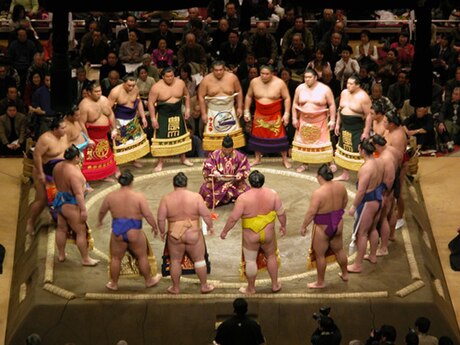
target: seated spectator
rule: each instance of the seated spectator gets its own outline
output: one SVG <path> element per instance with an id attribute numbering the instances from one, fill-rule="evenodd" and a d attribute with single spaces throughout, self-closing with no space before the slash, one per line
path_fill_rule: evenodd
<path id="1" fill-rule="evenodd" d="M 360 68 L 358 61 L 351 57 L 352 53 L 352 49 L 349 45 L 342 47 L 341 54 L 341 59 L 337 61 L 334 70 L 334 74 L 336 78 L 341 84 L 341 89 L 345 89 L 347 81 L 350 76 L 359 74 Z"/>
<path id="2" fill-rule="evenodd" d="M 120 60 L 124 63 L 128 63 L 133 64 L 142 62 L 142 57 L 144 53 L 144 46 L 140 43 L 138 41 L 137 35 L 135 31 L 130 31 L 128 35 L 128 41 L 123 42 L 120 47 L 119 52 L 119 56 Z"/>
<path id="3" fill-rule="evenodd" d="M 415 330 L 418 335 L 419 339 L 419 345 L 436 345 L 438 344 L 438 340 L 437 338 L 433 336 L 428 334 L 429 329 L 431 324 L 430 320 L 426 317 L 421 316 L 423 317 L 418 317 L 415 321 Z"/>
<path id="4" fill-rule="evenodd" d="M 160 39 L 158 42 L 158 46 L 152 51 L 151 58 L 152 64 L 158 68 L 156 69 L 162 69 L 168 66 L 173 66 L 174 60 L 174 54 L 173 50 L 168 48 L 166 39 Z"/>
<path id="5" fill-rule="evenodd" d="M 90 81 L 87 77 L 86 74 L 86 69 L 83 67 L 79 67 L 76 72 L 76 76 L 71 79 L 71 89 L 72 103 L 76 105 L 80 102 L 83 96 L 83 90 L 86 90 L 89 85 Z"/>
<path id="6" fill-rule="evenodd" d="M 396 108 L 393 104 L 389 98 L 383 95 L 383 89 L 381 84 L 377 83 L 375 83 L 371 88 L 371 92 L 370 96 L 372 103 L 373 104 L 380 103 L 383 110 L 384 108 L 386 112 L 388 111 L 392 111 L 396 112 Z"/>
<path id="7" fill-rule="evenodd" d="M 401 69 L 401 64 L 398 62 L 397 57 L 398 51 L 395 49 L 390 49 L 387 53 L 385 57 L 379 66 L 377 70 L 376 78 L 382 85 L 384 95 L 387 95 L 389 86 L 397 81 L 397 75 Z"/>
<path id="8" fill-rule="evenodd" d="M 323 42 L 319 45 L 322 49 L 324 53 L 325 59 L 330 64 L 332 72 L 333 70 L 334 72 L 336 63 L 340 60 L 341 56 L 340 54 L 343 47 L 342 38 L 342 33 L 336 32 L 331 34 L 329 42 Z"/>
<path id="9" fill-rule="evenodd" d="M 321 40 L 320 44 L 326 44 L 330 42 L 331 41 L 331 37 L 334 33 L 338 33 L 341 34 L 341 45 L 345 46 L 348 45 L 349 41 L 349 37 L 347 33 L 345 31 L 345 23 L 341 21 L 336 21 L 333 26 L 331 30 L 324 35 L 323 36 Z"/>
<path id="10" fill-rule="evenodd" d="M 35 91 L 43 85 L 43 80 L 40 73 L 38 72 L 34 72 L 29 78 L 29 79 L 26 84 L 23 98 L 26 109 L 30 109 L 29 108 L 32 104 L 32 96 Z"/>
<path id="11" fill-rule="evenodd" d="M 141 66 L 145 67 L 147 70 L 148 76 L 153 78 L 156 82 L 159 81 L 160 77 L 160 74 L 161 70 L 160 70 L 155 66 L 152 65 L 152 59 L 151 55 L 146 53 L 146 54 L 143 55 L 142 65 Z"/>
<path id="12" fill-rule="evenodd" d="M 90 45 L 92 41 L 93 32 L 97 29 L 98 29 L 98 23 L 94 21 L 87 24 L 88 28 L 88 31 L 84 33 L 81 39 L 80 38 L 79 48 L 79 52 L 81 56 L 83 50 L 85 46 Z M 107 43 L 108 39 L 106 35 L 102 33 L 102 41 L 103 41 Z"/>
<path id="13" fill-rule="evenodd" d="M 446 82 L 445 87 L 445 101 L 448 101 L 452 94 L 452 92 L 456 87 L 460 87 L 460 66 L 456 68 L 455 72 L 455 76 L 451 79 Z"/>
<path id="14" fill-rule="evenodd" d="M 445 33 L 441 33 L 439 36 L 439 43 L 435 44 L 430 47 L 431 53 L 431 60 L 433 68 L 433 71 L 438 73 L 440 77 L 440 81 L 441 85 L 444 85 L 448 78 L 448 73 L 449 65 L 453 60 L 455 55 L 451 48 L 452 38 L 451 34 Z"/>
<path id="15" fill-rule="evenodd" d="M 236 73 L 240 81 L 241 81 L 248 78 L 249 71 L 252 67 L 256 67 L 256 70 L 258 67 L 256 63 L 254 54 L 248 53 L 244 62 L 242 62 L 238 68 Z"/>
<path id="16" fill-rule="evenodd" d="M 281 40 L 284 36 L 287 31 L 294 26 L 296 16 L 295 15 L 295 11 L 291 4 L 288 4 L 285 8 L 285 12 L 283 17 L 280 20 L 278 24 L 276 29 L 275 36 L 277 43 L 280 49 L 280 54 L 281 52 Z"/>
<path id="17" fill-rule="evenodd" d="M 230 1 L 226 3 L 225 8 L 225 15 L 222 17 L 227 20 L 229 27 L 230 30 L 240 31 L 240 18 L 239 14 L 237 10 L 237 3 Z M 239 6 L 239 1 L 238 4 Z"/>
<path id="18" fill-rule="evenodd" d="M 120 74 L 115 70 L 113 70 L 109 72 L 108 77 L 104 78 L 101 82 L 101 86 L 102 94 L 103 95 L 107 97 L 110 93 L 111 90 L 116 86 L 123 83 L 122 79 L 120 79 Z"/>
<path id="19" fill-rule="evenodd" d="M 446 147 L 449 152 L 452 152 L 454 148 L 454 144 L 460 145 L 460 87 L 456 87 L 453 91 L 449 101 L 445 101 L 442 105 L 441 109 L 439 113 L 437 130 L 441 141 Z"/>
<path id="20" fill-rule="evenodd" d="M 417 141 L 417 145 L 421 151 L 427 151 L 436 150 L 436 141 L 434 127 L 434 120 L 432 114 L 428 112 L 428 107 L 419 106 L 415 108 L 415 113 L 410 116 L 403 121 L 403 127 L 405 131 L 408 136 L 415 136 Z"/>
<path id="21" fill-rule="evenodd" d="M 144 105 L 144 108 L 147 109 L 147 105 L 148 97 L 151 87 L 156 83 L 155 79 L 149 76 L 148 77 L 148 72 L 147 68 L 143 65 L 142 65 L 138 67 L 136 72 L 137 76 L 136 86 L 138 87 L 139 91 L 139 95 Z"/>
<path id="22" fill-rule="evenodd" d="M 100 69 L 99 77 L 99 81 L 102 82 L 102 80 L 108 77 L 110 71 L 114 70 L 118 72 L 118 73 L 121 79 L 122 78 L 127 74 L 126 72 L 126 68 L 123 64 L 119 59 L 117 53 L 112 51 L 108 53 L 106 57 L 107 61 L 107 63 L 103 65 Z"/>
<path id="23" fill-rule="evenodd" d="M 109 47 L 108 43 L 103 41 L 102 36 L 102 32 L 97 27 L 92 33 L 92 40 L 82 48 L 81 57 L 83 64 L 101 64 L 103 65 L 107 63 L 107 56 L 109 52 Z"/>
<path id="24" fill-rule="evenodd" d="M 111 39 L 113 34 L 112 29 L 108 15 L 103 12 L 92 11 L 89 15 L 85 20 L 86 26 L 86 30 L 89 31 L 89 23 L 96 22 L 97 24 L 98 29 L 101 33 L 102 36 L 106 35 L 105 36 L 109 39 Z"/>
<path id="25" fill-rule="evenodd" d="M 292 72 L 294 79 L 298 81 L 303 81 L 303 74 L 305 70 L 306 65 L 306 61 L 310 60 L 312 56 L 311 50 L 307 48 L 302 40 L 301 34 L 297 33 L 292 36 L 292 43 L 290 47 L 284 53 L 282 58 L 283 66 L 289 68 Z"/>
<path id="26" fill-rule="evenodd" d="M 377 67 L 378 56 L 377 47 L 370 42 L 370 30 L 362 30 L 360 34 L 360 43 L 355 47 L 355 51 L 354 58 L 359 62 L 360 66 L 366 66 L 368 71 L 376 71 Z"/>
<path id="27" fill-rule="evenodd" d="M 188 132 L 189 132 L 192 143 L 192 149 L 185 154 L 187 158 L 194 157 L 206 158 L 206 151 L 204 151 L 202 145 L 202 141 L 200 137 L 194 134 L 194 130 L 189 122 L 186 123 L 186 124 Z"/>
<path id="28" fill-rule="evenodd" d="M 0 99 L 6 97 L 7 93 L 8 87 L 12 86 L 16 87 L 16 83 L 15 79 L 7 74 L 7 69 L 5 65 L 0 64 Z"/>
<path id="29" fill-rule="evenodd" d="M 7 104 L 7 109 L 5 114 L 0 115 L 0 155 L 11 156 L 22 156 L 22 154 L 25 150 L 25 146 L 27 122 L 26 114 L 18 113 L 15 104 L 12 102 Z"/>
<path id="30" fill-rule="evenodd" d="M 248 44 L 248 53 L 253 54 L 255 58 L 258 65 L 270 65 L 274 66 L 277 60 L 278 52 L 278 47 L 275 39 L 273 35 L 269 33 L 266 24 L 263 22 L 259 22 L 257 25 L 256 32 L 250 36 Z"/>
<path id="31" fill-rule="evenodd" d="M 239 35 L 237 31 L 231 30 L 228 36 L 228 41 L 222 43 L 219 49 L 219 57 L 233 73 L 237 73 L 239 66 L 245 61 L 247 54 L 247 50 L 246 45 L 239 41 Z"/>
<path id="32" fill-rule="evenodd" d="M 2 98 L 0 101 L 0 114 L 5 114 L 6 112 L 7 105 L 12 102 L 16 105 L 18 112 L 25 114 L 27 113 L 27 111 L 23 101 L 19 96 L 18 93 L 18 89 L 14 86 L 10 86 L 9 88 L 8 86 L 6 97 Z"/>
<path id="33" fill-rule="evenodd" d="M 370 74 L 366 65 L 360 65 L 359 75 L 361 88 L 365 91 L 370 95 L 371 94 L 371 90 L 376 81 L 372 74 Z"/>
<path id="34" fill-rule="evenodd" d="M 129 33 L 131 32 L 135 32 L 137 37 L 137 42 L 141 44 L 145 50 L 145 36 L 143 32 L 137 27 L 137 20 L 135 16 L 133 15 L 128 15 L 126 19 L 126 28 L 119 31 L 117 35 L 117 47 L 121 47 L 122 43 L 127 42 L 129 39 Z"/>
<path id="35" fill-rule="evenodd" d="M 192 69 L 192 74 L 200 73 L 204 76 L 207 70 L 207 58 L 206 53 L 204 49 L 201 45 L 197 43 L 195 35 L 192 33 L 188 33 L 186 36 L 186 43 L 179 48 L 178 55 L 178 61 L 179 67 L 187 63 L 191 65 Z"/>
<path id="36" fill-rule="evenodd" d="M 295 18 L 294 26 L 287 30 L 287 31 L 283 37 L 281 49 L 283 55 L 292 45 L 294 35 L 300 34 L 301 41 L 309 52 L 310 56 L 313 51 L 314 43 L 313 36 L 309 28 L 305 26 L 305 21 L 302 15 Z"/>
<path id="37" fill-rule="evenodd" d="M 41 52 L 36 52 L 33 57 L 33 61 L 29 68 L 28 69 L 27 76 L 27 80 L 31 79 L 30 78 L 30 75 L 35 72 L 39 72 L 41 76 L 42 80 L 46 74 L 49 74 L 50 70 L 50 66 L 44 59 L 44 54 Z"/>
<path id="38" fill-rule="evenodd" d="M 227 19 L 223 18 L 219 19 L 219 20 L 217 28 L 210 34 L 211 42 L 211 55 L 215 58 L 219 56 L 219 50 L 221 46 L 223 43 L 228 41 L 228 38 L 230 31 L 229 25 Z"/>
<path id="39" fill-rule="evenodd" d="M 405 100 L 410 98 L 410 86 L 408 76 L 406 70 L 401 70 L 397 75 L 397 81 L 389 86 L 388 91 L 388 97 L 393 104 L 396 108 L 399 113 L 402 108 Z"/>
<path id="40" fill-rule="evenodd" d="M 322 47 L 318 47 L 315 51 L 313 59 L 309 61 L 306 67 L 315 70 L 318 76 L 318 80 L 322 78 L 322 74 L 325 69 L 329 69 L 332 72 L 331 66 L 329 62 L 325 60 L 325 58 L 324 51 Z"/>
<path id="41" fill-rule="evenodd" d="M 321 79 L 318 78 L 318 80 L 330 87 L 333 93 L 334 97 L 336 101 L 336 105 L 338 104 L 337 100 L 340 95 L 341 91 L 341 86 L 339 81 L 335 78 L 333 73 L 331 69 L 326 69 L 323 70 L 323 71 Z"/>
<path id="42" fill-rule="evenodd" d="M 169 49 L 173 50 L 174 54 L 176 54 L 178 49 L 176 45 L 176 40 L 173 32 L 169 29 L 170 25 L 169 21 L 165 19 L 161 19 L 159 22 L 159 28 L 157 31 L 153 31 L 150 38 L 150 44 L 147 50 L 148 53 L 152 53 L 152 51 L 158 47 L 159 40 L 162 39 L 166 40 L 167 46 Z"/>
<path id="43" fill-rule="evenodd" d="M 390 49 L 395 49 L 397 52 L 397 61 L 400 63 L 402 67 L 408 67 L 410 68 L 412 64 L 414 59 L 415 49 L 414 45 L 409 41 L 409 34 L 405 31 L 401 31 L 398 36 L 398 41 L 394 42 L 390 45 Z"/>
<path id="44" fill-rule="evenodd" d="M 50 75 L 45 75 L 44 81 L 42 86 L 35 91 L 32 96 L 32 104 L 29 108 L 30 113 L 32 114 L 33 132 L 34 137 L 38 138 L 41 134 L 49 129 L 47 123 L 48 119 L 44 119 L 46 118 L 53 117 L 56 113 L 51 107 L 51 79 Z"/>

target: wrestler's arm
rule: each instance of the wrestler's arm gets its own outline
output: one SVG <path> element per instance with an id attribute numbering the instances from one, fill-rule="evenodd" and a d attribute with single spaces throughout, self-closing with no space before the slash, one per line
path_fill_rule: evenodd
<path id="1" fill-rule="evenodd" d="M 304 236 L 307 234 L 308 227 L 313 220 L 315 215 L 316 214 L 317 214 L 319 209 L 320 203 L 320 198 L 317 191 L 313 192 L 313 193 L 311 198 L 309 207 L 305 215 L 304 220 L 301 227 L 300 232 L 301 235 Z"/>
<path id="2" fill-rule="evenodd" d="M 359 182 L 357 191 L 355 195 L 355 198 L 350 209 L 349 210 L 349 215 L 354 215 L 355 212 L 358 206 L 359 206 L 363 199 L 370 181 L 370 173 L 369 173 L 365 170 L 361 169 L 358 173 L 358 180 Z"/>
<path id="3" fill-rule="evenodd" d="M 48 148 L 48 140 L 43 135 L 37 142 L 35 146 L 33 156 L 33 160 L 34 166 L 37 172 L 39 181 L 44 184 L 45 184 L 45 177 L 43 169 L 43 155 L 47 152 Z"/>
<path id="4" fill-rule="evenodd" d="M 141 119 L 142 123 L 142 127 L 145 128 L 148 126 L 148 125 L 145 114 L 143 103 L 138 92 L 138 97 L 137 97 L 139 100 L 138 104 L 137 111 Z"/>
<path id="5" fill-rule="evenodd" d="M 154 216 L 148 205 L 147 201 L 144 195 L 143 194 L 139 194 L 139 203 L 141 212 L 143 216 L 147 221 L 151 227 L 155 238 L 158 234 L 158 229 L 156 221 Z"/>
<path id="6" fill-rule="evenodd" d="M 150 116 L 151 119 L 152 127 L 158 129 L 159 127 L 155 114 L 155 104 L 157 101 L 158 97 L 158 93 L 157 89 L 154 84 L 150 90 L 149 92 L 148 101 L 148 108 Z"/>
<path id="7" fill-rule="evenodd" d="M 292 124 L 294 128 L 298 129 L 298 116 L 296 107 L 298 106 L 298 102 L 300 90 L 300 86 L 302 85 L 300 85 L 296 88 L 292 104 L 291 115 L 292 113 Z"/>
<path id="8" fill-rule="evenodd" d="M 286 213 L 278 194 L 274 191 L 275 195 L 275 203 L 274 208 L 276 212 L 278 219 L 280 223 L 280 233 L 283 237 L 286 233 L 286 224 L 287 220 Z"/>
<path id="9" fill-rule="evenodd" d="M 110 92 L 107 98 L 109 103 L 109 106 L 112 110 L 117 100 L 118 96 L 118 92 L 119 88 L 113 88 Z"/>
<path id="10" fill-rule="evenodd" d="M 205 77 L 200 84 L 198 88 L 198 92 L 197 95 L 198 97 L 201 114 L 202 120 L 205 125 L 207 122 L 207 109 L 206 105 L 205 98 L 207 91 L 207 80 L 209 80 Z"/>
<path id="11" fill-rule="evenodd" d="M 335 102 L 333 93 L 329 87 L 327 87 L 326 95 L 326 99 L 329 109 L 329 117 L 330 115 L 329 124 L 329 128 L 330 130 L 334 130 L 336 123 L 336 118 L 337 114 Z"/>
<path id="12" fill-rule="evenodd" d="M 244 207 L 244 198 L 242 198 L 243 194 L 236 200 L 234 208 L 227 220 L 227 221 L 220 235 L 221 239 L 225 239 L 228 233 L 234 226 L 241 217 L 243 215 Z"/>
<path id="13" fill-rule="evenodd" d="M 111 129 L 111 138 L 114 139 L 117 137 L 118 133 L 118 131 L 116 125 L 116 119 L 113 111 L 112 108 L 108 108 L 110 112 L 108 116 L 109 120 L 109 124 Z"/>
<path id="14" fill-rule="evenodd" d="M 166 232 L 166 220 L 167 214 L 168 212 L 165 198 L 163 197 L 160 203 L 157 214 L 157 218 L 158 226 L 162 242 L 163 241 L 165 240 Z"/>
<path id="15" fill-rule="evenodd" d="M 348 194 L 346 189 L 341 183 L 340 185 L 342 189 L 342 195 L 343 193 L 342 202 L 342 209 L 344 209 L 345 210 L 348 203 Z"/>
<path id="16" fill-rule="evenodd" d="M 103 201 L 101 205 L 99 210 L 98 217 L 97 227 L 99 227 L 100 228 L 103 224 L 103 220 L 109 210 L 109 203 L 110 195 L 108 195 Z"/>
<path id="17" fill-rule="evenodd" d="M 372 116 L 370 115 L 371 111 L 371 106 L 372 104 L 370 98 L 366 95 L 363 100 L 362 104 L 362 108 L 365 121 L 365 127 L 361 136 L 361 140 L 369 138 L 371 128 L 372 124 Z"/>
<path id="18" fill-rule="evenodd" d="M 290 114 L 291 106 L 291 98 L 286 83 L 280 79 L 279 82 L 281 82 L 281 95 L 283 99 L 284 103 L 284 107 L 283 122 L 284 126 L 287 126 L 289 123 Z"/>
<path id="19" fill-rule="evenodd" d="M 237 94 L 236 98 L 237 104 L 237 108 L 236 110 L 238 118 L 242 118 L 241 117 L 243 114 L 243 94 L 241 85 L 237 77 L 235 75 L 234 77 L 234 87 L 235 91 Z"/>
<path id="20" fill-rule="evenodd" d="M 86 123 L 88 120 L 88 112 L 85 106 L 83 105 L 82 107 L 82 102 L 80 102 L 79 107 L 80 113 L 79 122 L 81 126 L 82 130 L 89 139 L 89 137 L 88 132 L 86 127 Z"/>
<path id="21" fill-rule="evenodd" d="M 76 199 L 78 205 L 80 209 L 80 217 L 82 222 L 86 222 L 88 217 L 87 211 L 84 198 L 84 192 L 85 188 L 86 187 L 82 186 L 82 182 L 81 179 L 74 175 L 75 176 L 72 176 L 70 180 L 71 188 L 72 192 Z"/>
<path id="22" fill-rule="evenodd" d="M 185 82 L 182 81 L 183 87 L 183 95 L 185 102 L 185 109 L 184 116 L 185 120 L 189 119 L 190 117 L 190 95 L 187 87 L 185 83 Z"/>
<path id="23" fill-rule="evenodd" d="M 254 80 L 252 80 L 249 85 L 249 87 L 245 98 L 244 107 L 244 118 L 245 122 L 249 122 L 251 120 L 251 116 L 250 109 L 252 103 L 252 99 L 254 96 L 253 88 L 254 82 Z"/>
<path id="24" fill-rule="evenodd" d="M 206 207 L 205 203 L 201 195 L 197 195 L 198 210 L 200 215 L 206 224 L 207 226 L 208 231 L 210 235 L 214 235 L 215 231 L 214 230 L 213 223 L 210 210 Z"/>

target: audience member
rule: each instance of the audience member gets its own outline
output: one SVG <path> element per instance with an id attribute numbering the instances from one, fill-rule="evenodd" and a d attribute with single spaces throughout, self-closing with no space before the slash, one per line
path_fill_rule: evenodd
<path id="1" fill-rule="evenodd" d="M 257 23 L 256 32 L 250 36 L 248 43 L 248 53 L 253 54 L 255 58 L 258 65 L 270 65 L 274 66 L 278 55 L 278 47 L 275 39 L 273 35 L 268 32 L 267 25 L 263 22 Z"/>
<path id="2" fill-rule="evenodd" d="M 109 72 L 108 77 L 104 78 L 101 82 L 102 95 L 108 97 L 108 94 L 109 96 L 111 90 L 116 86 L 122 83 L 122 79 L 120 78 L 120 74 L 115 70 L 113 70 Z"/>
<path id="3" fill-rule="evenodd" d="M 122 62 L 132 64 L 136 64 L 142 62 L 142 57 L 144 53 L 144 46 L 140 43 L 138 41 L 137 33 L 134 31 L 130 31 L 128 35 L 128 41 L 122 42 L 119 51 L 119 58 Z"/>
<path id="4" fill-rule="evenodd" d="M 438 340 L 437 338 L 433 336 L 428 334 L 431 325 L 431 321 L 426 317 L 423 316 L 419 317 L 415 320 L 415 330 L 418 335 L 419 341 L 419 345 L 436 345 L 438 344 Z"/>
<path id="5" fill-rule="evenodd" d="M 17 112 L 16 105 L 12 102 L 8 104 L 5 114 L 0 115 L 0 155 L 13 156 L 21 156 L 25 149 L 27 120 L 26 115 Z"/>
<path id="6" fill-rule="evenodd" d="M 117 37 L 117 43 L 118 47 L 121 47 L 122 43 L 127 42 L 129 39 L 129 33 L 134 32 L 136 33 L 138 43 L 140 43 L 145 49 L 145 36 L 143 32 L 137 27 L 137 20 L 135 16 L 133 15 L 129 15 L 126 19 L 126 28 L 123 29 L 118 32 Z"/>
<path id="7" fill-rule="evenodd" d="M 100 69 L 99 76 L 99 80 L 102 84 L 102 80 L 108 77 L 110 71 L 114 70 L 118 72 L 120 78 L 123 78 L 126 74 L 126 68 L 121 61 L 120 61 L 116 52 L 110 52 L 106 55 L 107 63 L 103 65 Z"/>

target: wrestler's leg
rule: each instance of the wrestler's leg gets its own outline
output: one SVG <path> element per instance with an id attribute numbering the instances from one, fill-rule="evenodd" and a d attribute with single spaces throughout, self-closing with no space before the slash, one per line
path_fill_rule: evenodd
<path id="1" fill-rule="evenodd" d="M 58 251 L 58 258 L 59 262 L 64 262 L 66 257 L 65 252 L 65 248 L 67 239 L 67 235 L 68 227 L 66 219 L 59 213 L 58 214 L 56 233 L 56 244 Z"/>
<path id="2" fill-rule="evenodd" d="M 343 220 L 339 223 L 338 228 L 336 233 L 332 239 L 330 239 L 330 246 L 332 250 L 335 254 L 337 261 L 341 269 L 341 273 L 339 275 L 343 281 L 348 281 L 348 276 L 347 265 L 348 261 L 347 256 L 343 248 Z"/>
<path id="3" fill-rule="evenodd" d="M 276 236 L 274 230 L 274 223 L 270 223 L 272 224 L 268 224 L 264 231 L 265 231 L 265 243 L 260 245 L 263 250 L 267 261 L 267 269 L 271 279 L 272 285 L 272 291 L 277 292 L 281 290 L 281 285 L 278 279 L 278 265 L 276 251 L 277 247 L 276 242 Z"/>
<path id="4" fill-rule="evenodd" d="M 329 246 L 329 239 L 324 230 L 323 226 L 315 226 L 313 231 L 315 231 L 313 242 L 313 248 L 315 252 L 316 256 L 317 276 L 317 280 L 314 282 L 306 285 L 310 288 L 325 288 L 325 281 L 324 283 L 325 278 L 326 264 L 325 254 Z"/>
<path id="5" fill-rule="evenodd" d="M 99 261 L 90 257 L 88 252 L 87 235 L 87 230 L 86 223 L 81 220 L 80 214 L 80 210 L 78 206 L 69 204 L 62 205 L 62 212 L 63 216 L 67 219 L 67 223 L 70 228 L 76 233 L 76 244 L 80 252 L 83 266 L 95 266 Z"/>
<path id="6" fill-rule="evenodd" d="M 343 169 L 342 174 L 339 176 L 333 179 L 335 181 L 348 181 L 349 179 L 349 170 L 344 168 Z"/>
<path id="7" fill-rule="evenodd" d="M 257 151 L 255 151 L 254 154 L 255 154 L 255 158 L 250 164 L 251 166 L 255 166 L 261 164 L 261 160 L 262 156 L 261 152 Z"/>
<path id="8" fill-rule="evenodd" d="M 118 281 L 121 268 L 121 262 L 126 251 L 129 245 L 123 240 L 122 236 L 116 236 L 112 231 L 110 241 L 110 252 L 111 256 L 110 269 L 110 281 L 106 285 L 107 288 L 111 290 L 118 290 Z"/>
<path id="9" fill-rule="evenodd" d="M 158 160 L 158 162 L 153 171 L 154 172 L 158 172 L 162 171 L 163 167 L 164 159 L 163 157 L 159 157 Z"/>
<path id="10" fill-rule="evenodd" d="M 370 228 L 374 225 L 374 219 L 375 213 L 379 206 L 377 201 L 371 201 L 365 203 L 364 207 L 361 214 L 359 226 L 357 233 L 356 244 L 357 242 L 357 254 L 355 260 L 353 264 L 347 266 L 348 272 L 356 273 L 360 273 L 362 269 L 362 264 L 367 247 L 368 236 Z"/>
<path id="11" fill-rule="evenodd" d="M 183 236 L 183 240 L 186 244 L 185 245 L 185 250 L 195 265 L 195 271 L 200 281 L 201 288 L 201 292 L 204 293 L 211 292 L 214 288 L 213 284 L 208 284 L 207 279 L 207 268 L 205 260 L 205 244 L 203 235 L 199 233 L 199 229 L 195 230 L 187 230 Z"/>
<path id="12" fill-rule="evenodd" d="M 35 168 L 33 168 L 33 177 L 35 192 L 35 199 L 29 207 L 29 217 L 27 223 L 26 230 L 29 235 L 35 235 L 35 224 L 37 219 L 41 213 L 47 205 L 47 199 L 45 187 L 38 179 L 38 175 Z"/>
<path id="13" fill-rule="evenodd" d="M 239 289 L 240 292 L 246 294 L 252 294 L 256 293 L 255 284 L 257 273 L 257 266 L 256 259 L 257 261 L 258 250 L 253 250 L 243 247 L 243 251 L 245 263 L 245 275 L 248 283 L 246 287 L 243 287 Z"/>
<path id="14" fill-rule="evenodd" d="M 182 270 L 181 266 L 181 262 L 183 257 L 185 253 L 185 244 L 180 241 L 175 239 L 168 235 L 168 249 L 170 256 L 171 263 L 170 264 L 170 273 L 172 282 L 172 286 L 167 289 L 168 292 L 174 294 L 180 294 L 180 278 Z"/>
<path id="15" fill-rule="evenodd" d="M 139 270 L 145 280 L 146 287 L 153 287 L 158 283 L 161 278 L 161 274 L 158 274 L 154 277 L 152 277 L 149 261 L 148 262 L 146 237 L 144 233 L 141 229 L 133 229 L 128 231 L 127 235 L 129 243 L 128 246 L 132 251 L 136 257 L 139 265 Z"/>
<path id="16" fill-rule="evenodd" d="M 292 164 L 289 161 L 288 156 L 288 152 L 286 151 L 282 151 L 281 154 L 283 162 L 284 167 L 288 169 L 292 168 Z"/>
<path id="17" fill-rule="evenodd" d="M 397 215 L 395 199 L 393 196 L 390 201 L 389 210 L 387 217 L 389 225 L 389 232 L 390 230 L 389 238 L 390 242 L 395 240 L 395 228 L 397 220 Z"/>
<path id="18" fill-rule="evenodd" d="M 384 195 L 383 206 L 379 219 L 380 227 L 380 240 L 381 238 L 380 248 L 377 249 L 377 256 L 383 256 L 388 255 L 388 246 L 390 234 L 390 229 L 388 219 L 388 215 L 391 204 L 392 193 L 389 195 Z"/>
<path id="19" fill-rule="evenodd" d="M 405 204 L 403 197 L 403 189 L 405 182 L 406 175 L 408 171 L 409 165 L 408 167 L 408 162 L 405 162 L 402 167 L 399 179 L 400 177 L 400 194 L 398 199 L 397 200 L 397 221 L 398 225 L 396 225 L 397 229 L 401 228 L 404 224 L 404 220 Z"/>
<path id="20" fill-rule="evenodd" d="M 181 163 L 182 164 L 186 166 L 190 167 L 194 165 L 190 160 L 188 160 L 185 154 L 186 153 L 184 153 L 180 155 L 180 159 Z"/>

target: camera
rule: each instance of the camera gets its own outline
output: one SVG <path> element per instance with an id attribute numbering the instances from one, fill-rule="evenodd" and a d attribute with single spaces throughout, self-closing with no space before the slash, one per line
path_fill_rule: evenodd
<path id="1" fill-rule="evenodd" d="M 322 317 L 326 317 L 329 316 L 331 309 L 331 308 L 327 306 L 324 306 L 319 309 L 319 313 L 313 313 L 312 318 L 317 321 L 321 320 Z"/>

